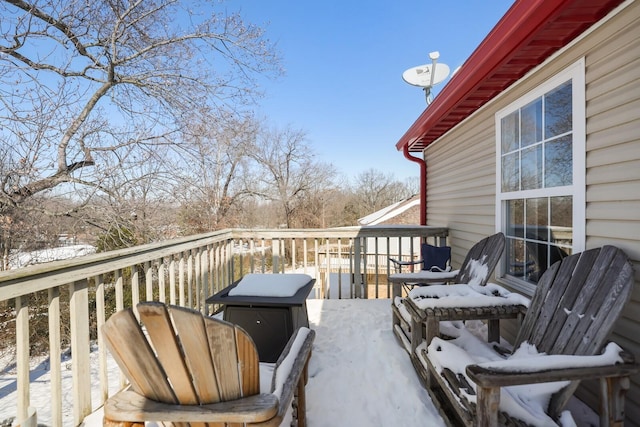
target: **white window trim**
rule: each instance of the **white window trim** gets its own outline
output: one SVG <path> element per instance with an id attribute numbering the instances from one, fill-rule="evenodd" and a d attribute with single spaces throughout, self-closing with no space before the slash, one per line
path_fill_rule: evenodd
<path id="1" fill-rule="evenodd" d="M 503 222 L 506 215 L 503 201 L 510 198 L 503 197 L 501 185 L 502 180 L 501 159 L 501 118 L 526 105 L 569 80 L 572 80 L 573 96 L 572 110 L 573 140 L 573 182 L 571 186 L 548 189 L 523 191 L 519 192 L 523 197 L 535 197 L 536 193 L 546 196 L 552 196 L 556 194 L 573 194 L 573 253 L 585 250 L 586 236 L 586 135 L 585 60 L 582 58 L 545 82 L 499 111 L 495 115 L 496 143 L 496 200 L 495 205 L 496 231 L 504 231 Z M 505 267 L 501 260 L 496 269 L 496 276 L 498 280 L 531 296 L 535 290 L 535 285 L 521 280 L 505 276 Z"/>

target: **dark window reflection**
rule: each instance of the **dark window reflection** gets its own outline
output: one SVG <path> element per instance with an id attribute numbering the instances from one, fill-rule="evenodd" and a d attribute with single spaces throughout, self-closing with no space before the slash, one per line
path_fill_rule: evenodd
<path id="1" fill-rule="evenodd" d="M 568 185 L 572 185 L 572 135 L 568 135 L 546 143 L 545 152 L 545 187 L 552 187 Z"/>
<path id="2" fill-rule="evenodd" d="M 524 241 L 511 238 L 506 238 L 506 247 L 505 251 L 507 256 L 510 261 L 507 266 L 507 274 L 521 279 L 525 279 L 525 273 L 527 269 L 525 259 Z"/>
<path id="3" fill-rule="evenodd" d="M 506 235 L 516 237 L 523 237 L 524 233 L 521 225 L 524 221 L 524 199 L 508 200 L 507 203 L 507 226 Z"/>
<path id="4" fill-rule="evenodd" d="M 516 152 L 502 157 L 502 192 L 519 191 L 520 172 L 519 163 L 519 152 Z"/>
<path id="5" fill-rule="evenodd" d="M 542 141 L 542 99 L 540 98 L 521 109 L 521 146 L 525 147 L 538 142 Z"/>
<path id="6" fill-rule="evenodd" d="M 522 159 L 521 163 L 522 177 L 522 190 L 542 188 L 542 179 L 543 175 L 542 168 L 543 163 L 542 158 L 542 145 L 536 145 L 536 146 L 522 150 Z"/>
<path id="7" fill-rule="evenodd" d="M 554 242 L 568 247 L 573 245 L 573 205 L 571 196 L 562 196 L 558 197 L 550 197 L 550 225 L 554 231 Z"/>
<path id="8" fill-rule="evenodd" d="M 519 148 L 519 110 L 501 119 L 501 134 L 502 152 L 507 153 L 515 150 Z"/>
<path id="9" fill-rule="evenodd" d="M 545 140 L 561 134 L 568 132 L 572 130 L 572 83 L 570 81 L 548 93 L 544 96 L 545 106 Z"/>

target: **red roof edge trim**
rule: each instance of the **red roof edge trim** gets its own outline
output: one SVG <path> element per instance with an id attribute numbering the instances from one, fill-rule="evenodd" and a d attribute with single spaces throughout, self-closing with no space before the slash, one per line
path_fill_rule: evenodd
<path id="1" fill-rule="evenodd" d="M 560 14 L 573 0 L 519 0 L 512 6 L 438 95 L 430 106 L 426 109 L 406 132 L 396 145 L 397 150 L 402 150 L 405 145 L 409 145 L 410 150 L 412 144 L 418 141 L 425 132 L 441 120 L 480 84 L 503 64 L 542 27 L 555 15 Z M 425 148 L 431 141 L 424 144 Z"/>

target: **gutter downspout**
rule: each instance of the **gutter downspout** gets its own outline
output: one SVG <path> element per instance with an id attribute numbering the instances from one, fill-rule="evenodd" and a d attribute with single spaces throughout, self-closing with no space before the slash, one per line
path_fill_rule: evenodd
<path id="1" fill-rule="evenodd" d="M 403 147 L 403 153 L 406 158 L 411 161 L 418 163 L 420 166 L 420 225 L 426 225 L 426 188 L 426 162 L 421 158 L 413 156 L 409 153 L 409 144 L 405 144 Z"/>

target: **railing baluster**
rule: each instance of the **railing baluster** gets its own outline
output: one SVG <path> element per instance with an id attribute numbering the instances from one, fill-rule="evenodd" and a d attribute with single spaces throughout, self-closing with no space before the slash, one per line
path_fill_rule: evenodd
<path id="1" fill-rule="evenodd" d="M 315 271 L 315 275 L 316 283 L 320 282 L 321 291 L 319 296 L 324 299 L 326 296 L 325 288 L 325 284 L 322 279 L 320 271 L 319 252 L 319 243 L 318 238 L 314 238 L 314 255 Z"/>
<path id="2" fill-rule="evenodd" d="M 17 390 L 18 396 L 17 415 L 18 423 L 28 417 L 28 409 L 30 404 L 29 357 L 30 359 L 29 350 L 29 309 L 26 296 L 20 296 L 15 299 L 16 317 L 16 348 L 17 370 Z"/>
<path id="3" fill-rule="evenodd" d="M 122 269 L 118 269 L 114 272 L 115 276 L 115 293 L 116 307 L 116 311 L 121 311 L 124 307 L 124 284 L 123 273 Z"/>
<path id="4" fill-rule="evenodd" d="M 146 293 L 146 301 L 153 301 L 153 269 L 151 261 L 147 261 L 144 263 L 145 275 L 145 279 L 146 287 L 145 285 Z"/>
<path id="5" fill-rule="evenodd" d="M 131 271 L 131 287 L 132 299 L 131 303 L 136 317 L 138 317 L 137 305 L 140 301 L 139 288 L 139 274 L 137 266 L 135 264 L 130 267 Z"/>
<path id="6" fill-rule="evenodd" d="M 201 300 L 202 284 L 201 257 L 201 252 L 200 248 L 194 249 L 194 266 L 195 272 L 194 270 L 195 282 L 195 307 L 197 310 L 201 310 L 201 306 L 202 298 Z"/>
<path id="7" fill-rule="evenodd" d="M 341 244 L 341 240 L 339 237 L 337 240 L 337 257 L 336 257 L 338 265 L 337 266 L 337 278 L 339 294 L 339 298 L 343 298 L 342 293 L 342 263 Z"/>
<path id="8" fill-rule="evenodd" d="M 176 261 L 173 255 L 170 257 L 169 266 L 169 303 L 175 305 L 176 303 Z"/>
<path id="9" fill-rule="evenodd" d="M 85 417 L 90 414 L 92 410 L 91 401 L 91 381 L 89 380 L 90 370 L 90 358 L 89 356 L 90 346 L 88 298 L 88 283 L 86 279 L 71 283 L 69 286 L 70 300 L 69 311 L 70 309 L 71 342 L 72 356 L 71 363 L 73 375 L 74 417 L 74 425 L 79 425 Z"/>
<path id="10" fill-rule="evenodd" d="M 97 331 L 98 348 L 99 368 L 99 375 L 101 391 L 100 396 L 100 403 L 103 404 L 108 397 L 108 385 L 107 362 L 106 346 L 104 343 L 101 331 L 102 326 L 105 322 L 105 284 L 103 278 L 103 274 L 94 278 L 96 285 L 96 309 Z"/>
<path id="11" fill-rule="evenodd" d="M 307 240 L 308 239 L 304 238 L 302 239 L 303 245 L 303 273 L 307 275 L 308 259 L 308 251 Z"/>
<path id="12" fill-rule="evenodd" d="M 187 264 L 187 297 L 188 307 L 192 308 L 194 306 L 193 297 L 193 251 L 189 249 L 188 253 Z"/>
<path id="13" fill-rule="evenodd" d="M 165 303 L 167 302 L 166 297 L 165 269 L 164 258 L 160 258 L 157 262 L 158 262 L 157 272 L 158 278 L 159 297 L 159 301 Z"/>
<path id="14" fill-rule="evenodd" d="M 207 247 L 208 265 L 208 280 L 209 284 L 208 284 L 211 295 L 215 294 L 215 289 L 214 285 L 215 281 L 214 253 L 214 245 L 210 243 Z"/>
<path id="15" fill-rule="evenodd" d="M 179 294 L 179 298 L 178 298 L 180 306 L 185 306 L 185 252 L 180 252 L 179 256 L 180 256 L 178 269 L 179 271 L 178 283 L 179 289 L 178 288 Z"/>
<path id="16" fill-rule="evenodd" d="M 62 390 L 61 367 L 61 357 L 60 306 L 60 287 L 48 288 L 48 294 L 49 308 L 48 306 L 49 340 L 50 370 L 51 385 L 50 383 L 51 397 L 51 424 L 55 427 L 62 427 Z"/>
<path id="17" fill-rule="evenodd" d="M 379 246 L 378 237 L 374 237 L 374 249 L 375 253 L 374 258 L 374 268 L 376 273 L 378 272 L 379 266 Z M 379 285 L 378 274 L 375 274 L 375 298 L 378 299 L 379 297 Z"/>

